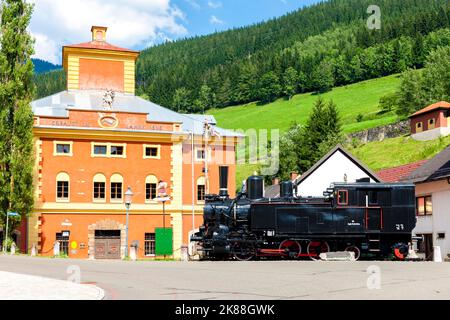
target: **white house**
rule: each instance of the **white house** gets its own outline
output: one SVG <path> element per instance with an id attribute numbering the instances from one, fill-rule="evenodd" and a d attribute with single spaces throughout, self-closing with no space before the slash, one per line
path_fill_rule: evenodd
<path id="1" fill-rule="evenodd" d="M 338 145 L 327 154 L 306 172 L 294 180 L 294 185 L 297 184 L 297 196 L 301 196 L 305 197 L 310 196 L 323 196 L 323 192 L 334 182 L 356 182 L 360 179 L 368 179 L 371 183 L 380 182 L 378 176 L 347 151 L 340 145 Z"/>
<path id="2" fill-rule="evenodd" d="M 308 197 L 322 197 L 325 190 L 329 187 L 331 183 L 346 182 L 356 182 L 360 179 L 366 179 L 372 183 L 381 182 L 380 178 L 373 172 L 347 151 L 340 145 L 338 145 L 301 176 L 294 175 L 292 178 L 294 185 L 297 185 L 297 196 Z M 266 197 L 278 197 L 280 189 L 278 183 L 273 183 L 275 184 L 266 188 Z"/>
<path id="3" fill-rule="evenodd" d="M 426 258 L 430 260 L 433 259 L 433 250 L 435 246 L 439 246 L 441 251 L 442 259 L 450 256 L 450 144 L 447 148 L 430 160 L 422 165 L 414 171 L 406 178 L 401 180 L 415 183 L 416 189 L 417 224 L 414 233 L 424 238 L 420 245 L 419 251 L 425 254 Z"/>

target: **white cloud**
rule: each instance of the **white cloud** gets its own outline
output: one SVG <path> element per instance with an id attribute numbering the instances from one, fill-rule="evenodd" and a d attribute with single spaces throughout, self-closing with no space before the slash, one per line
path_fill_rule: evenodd
<path id="1" fill-rule="evenodd" d="M 185 0 L 185 2 L 192 6 L 192 7 L 196 9 L 200 9 L 201 7 L 199 3 L 197 1 L 193 0 Z"/>
<path id="2" fill-rule="evenodd" d="M 214 15 L 213 14 L 210 18 L 210 20 L 209 20 L 211 24 L 214 24 L 219 25 L 224 24 L 224 21 L 221 20 Z"/>
<path id="3" fill-rule="evenodd" d="M 90 29 L 91 25 L 102 25 L 108 27 L 107 41 L 113 44 L 129 48 L 139 47 L 156 42 L 160 39 L 170 39 L 170 36 L 186 35 L 188 30 L 180 23 L 186 19 L 184 13 L 176 6 L 170 3 L 170 0 L 74 0 L 67 1 L 41 0 L 29 0 L 35 3 L 35 8 L 30 27 L 31 33 L 35 36 L 36 42 L 35 47 L 36 57 L 60 64 L 61 60 L 61 45 L 91 41 Z"/>
<path id="4" fill-rule="evenodd" d="M 220 2 L 216 2 L 209 0 L 208 2 L 208 6 L 214 9 L 216 9 L 222 7 L 222 3 Z"/>

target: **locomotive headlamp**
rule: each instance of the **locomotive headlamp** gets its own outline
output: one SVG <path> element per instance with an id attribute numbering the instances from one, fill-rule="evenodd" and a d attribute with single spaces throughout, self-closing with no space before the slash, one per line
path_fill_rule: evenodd
<path id="1" fill-rule="evenodd" d="M 268 230 L 267 232 L 267 236 L 271 237 L 275 235 L 275 231 L 273 230 Z"/>

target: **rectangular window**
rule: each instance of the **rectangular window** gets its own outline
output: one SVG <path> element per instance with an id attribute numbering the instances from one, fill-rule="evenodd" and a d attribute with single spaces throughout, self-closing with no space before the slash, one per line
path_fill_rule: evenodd
<path id="1" fill-rule="evenodd" d="M 63 255 L 69 255 L 69 239 L 68 232 L 63 232 L 59 233 L 56 233 L 56 241 L 58 241 L 60 245 L 60 254 Z"/>
<path id="2" fill-rule="evenodd" d="M 67 181 L 58 181 L 57 184 L 57 199 L 61 200 L 65 200 L 69 199 L 69 182 Z"/>
<path id="3" fill-rule="evenodd" d="M 430 196 L 424 196 L 422 197 L 417 197 L 416 199 L 416 203 L 417 215 L 419 216 L 432 215 L 432 197 Z"/>
<path id="4" fill-rule="evenodd" d="M 205 194 L 206 188 L 205 190 L 205 185 L 198 185 L 197 188 L 197 200 L 200 201 L 204 201 L 205 199 Z"/>
<path id="5" fill-rule="evenodd" d="M 155 233 L 145 233 L 144 250 L 146 251 L 144 252 L 146 256 L 154 256 L 156 252 L 155 239 Z"/>
<path id="6" fill-rule="evenodd" d="M 146 147 L 145 149 L 145 153 L 146 157 L 150 158 L 154 158 L 158 157 L 158 148 L 156 147 Z"/>
<path id="7" fill-rule="evenodd" d="M 198 149 L 196 152 L 196 159 L 199 160 L 204 160 L 205 158 L 205 150 L 203 149 Z"/>
<path id="8" fill-rule="evenodd" d="M 120 183 L 111 183 L 111 200 L 121 200 L 122 198 L 122 183 L 118 182 Z"/>
<path id="9" fill-rule="evenodd" d="M 157 194 L 156 192 L 157 184 L 155 183 L 147 183 L 146 186 L 146 200 L 151 201 L 156 198 Z"/>
<path id="10" fill-rule="evenodd" d="M 94 199 L 97 200 L 103 200 L 107 197 L 106 196 L 105 192 L 106 186 L 105 182 L 94 182 Z"/>
<path id="11" fill-rule="evenodd" d="M 57 144 L 56 147 L 56 153 L 59 154 L 70 154 L 71 152 L 71 145 L 69 144 Z"/>
<path id="12" fill-rule="evenodd" d="M 124 154 L 124 147 L 122 146 L 116 146 L 112 145 L 111 148 L 111 155 L 114 156 L 123 156 Z"/>
<path id="13" fill-rule="evenodd" d="M 338 193 L 338 205 L 348 205 L 348 191 L 346 190 L 339 190 Z"/>
<path id="14" fill-rule="evenodd" d="M 107 146 L 105 145 L 94 145 L 94 155 L 106 156 L 107 154 Z"/>

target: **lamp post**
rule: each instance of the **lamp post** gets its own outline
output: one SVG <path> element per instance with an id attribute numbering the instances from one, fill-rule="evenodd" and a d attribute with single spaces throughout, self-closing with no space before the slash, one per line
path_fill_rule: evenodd
<path id="1" fill-rule="evenodd" d="M 132 202 L 133 193 L 130 186 L 125 193 L 125 197 L 126 215 L 126 240 L 125 253 L 125 257 L 128 257 L 128 243 L 129 223 L 129 210 L 131 206 Z"/>

